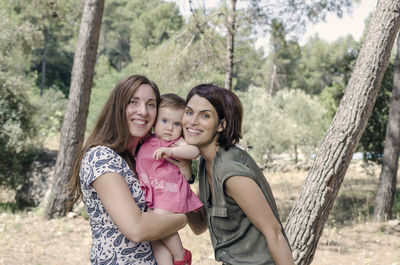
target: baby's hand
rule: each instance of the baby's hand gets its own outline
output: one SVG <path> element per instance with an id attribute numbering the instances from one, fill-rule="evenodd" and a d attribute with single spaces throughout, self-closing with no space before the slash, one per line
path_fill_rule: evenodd
<path id="1" fill-rule="evenodd" d="M 161 147 L 157 149 L 156 149 L 153 154 L 153 159 L 157 159 L 158 160 L 162 158 L 167 158 L 172 157 L 172 151 L 167 147 Z"/>

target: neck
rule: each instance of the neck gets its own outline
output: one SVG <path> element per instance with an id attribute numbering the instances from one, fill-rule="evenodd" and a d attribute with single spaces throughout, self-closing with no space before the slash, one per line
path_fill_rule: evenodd
<path id="1" fill-rule="evenodd" d="M 134 158 L 135 156 L 135 152 L 138 144 L 140 140 L 140 138 L 136 137 L 132 137 L 129 143 L 128 142 L 127 150 L 131 153 Z"/>
<path id="2" fill-rule="evenodd" d="M 216 141 L 213 141 L 213 142 L 201 147 L 199 145 L 199 149 L 202 156 L 205 160 L 207 164 L 211 166 L 214 159 L 216 155 L 216 152 L 218 148 Z"/>

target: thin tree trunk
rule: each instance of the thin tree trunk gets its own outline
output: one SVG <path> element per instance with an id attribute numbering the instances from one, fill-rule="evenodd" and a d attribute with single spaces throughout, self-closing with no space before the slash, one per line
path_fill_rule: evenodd
<path id="1" fill-rule="evenodd" d="M 47 52 L 47 45 L 48 37 L 47 28 L 45 25 L 43 30 L 44 40 L 44 48 L 42 62 L 42 68 L 41 79 L 40 96 L 44 95 L 43 94 L 45 83 L 46 70 Z"/>
<path id="2" fill-rule="evenodd" d="M 235 26 L 235 20 L 236 4 L 236 0 L 230 0 L 229 3 L 229 7 L 227 17 L 227 54 L 226 61 L 227 67 L 225 81 L 225 88 L 229 90 L 233 89 L 232 88 L 233 65 L 234 53 L 234 48 Z"/>
<path id="3" fill-rule="evenodd" d="M 313 259 L 318 242 L 322 234 L 323 228 L 338 192 L 351 159 L 367 123 L 381 85 L 396 35 L 400 25 L 400 2 L 396 0 L 379 0 L 369 24 L 367 34 L 345 93 L 340 103 L 338 110 L 323 139 L 302 190 L 296 202 L 287 219 L 286 230 L 293 250 L 293 254 L 296 264 L 310 264 Z"/>
<path id="4" fill-rule="evenodd" d="M 85 3 L 80 28 L 79 37 L 74 60 L 68 104 L 61 132 L 60 147 L 57 158 L 52 188 L 46 211 L 46 218 L 52 218 L 65 215 L 69 209 L 66 208 L 66 203 L 68 196 L 66 185 L 70 177 L 72 166 L 74 156 L 81 147 L 83 142 L 91 90 L 95 64 L 104 5 L 104 0 L 86 0 Z"/>
<path id="5" fill-rule="evenodd" d="M 382 167 L 377 192 L 375 199 L 374 214 L 374 220 L 381 221 L 392 218 L 392 209 L 394 202 L 399 157 L 400 151 L 400 33 L 397 38 L 397 48 L 396 59 L 394 69 L 394 74 L 392 92 L 390 103 L 388 122 L 386 130 L 386 135 Z"/>
<path id="6" fill-rule="evenodd" d="M 273 65 L 273 72 L 272 70 L 270 85 L 269 90 L 269 94 L 271 97 L 274 93 L 274 88 L 276 81 L 277 67 L 275 63 Z"/>

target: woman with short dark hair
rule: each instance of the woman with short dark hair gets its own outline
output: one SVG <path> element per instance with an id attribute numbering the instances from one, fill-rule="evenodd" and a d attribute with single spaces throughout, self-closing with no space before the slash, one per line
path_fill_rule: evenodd
<path id="1" fill-rule="evenodd" d="M 262 172 L 256 163 L 247 152 L 236 145 L 242 136 L 241 127 L 243 114 L 242 105 L 238 97 L 231 91 L 209 84 L 203 84 L 193 88 L 189 93 L 186 100 L 187 105 L 182 121 L 185 138 L 188 144 L 195 145 L 199 148 L 201 155 L 198 173 L 199 183 L 199 196 L 204 205 L 200 212 L 187 214 L 189 225 L 196 234 L 204 232 L 208 226 L 216 260 L 228 264 L 294 264 L 290 246 L 280 220 L 276 204 L 271 189 Z"/>

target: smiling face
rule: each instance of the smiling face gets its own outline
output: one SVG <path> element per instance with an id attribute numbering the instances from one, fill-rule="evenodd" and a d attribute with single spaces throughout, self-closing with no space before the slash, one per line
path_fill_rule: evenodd
<path id="1" fill-rule="evenodd" d="M 157 119 L 155 127 L 155 133 L 158 138 L 165 141 L 170 141 L 178 139 L 182 133 L 182 125 L 181 121 L 184 110 L 183 109 L 168 107 L 159 108 Z"/>
<path id="2" fill-rule="evenodd" d="M 184 129 L 184 133 L 185 139 L 188 144 L 196 145 L 200 148 L 209 146 L 210 145 L 216 145 L 216 141 L 217 133 L 222 131 L 223 129 L 219 121 L 217 112 L 211 103 L 207 99 L 202 97 L 198 95 L 194 95 L 189 101 L 185 110 L 182 120 L 182 124 Z"/>
<path id="3" fill-rule="evenodd" d="M 141 84 L 135 91 L 126 108 L 126 114 L 130 133 L 132 137 L 143 138 L 149 131 L 154 123 L 157 112 L 157 105 L 156 96 L 151 86 L 147 84 Z"/>

